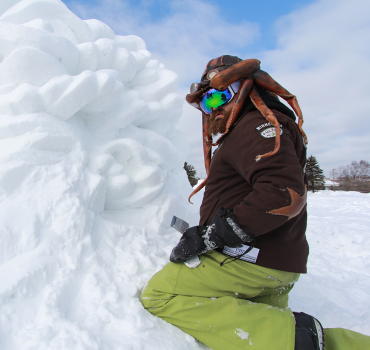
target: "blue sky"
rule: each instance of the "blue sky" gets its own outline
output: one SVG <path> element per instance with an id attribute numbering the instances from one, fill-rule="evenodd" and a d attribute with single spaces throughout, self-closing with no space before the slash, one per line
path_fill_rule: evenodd
<path id="1" fill-rule="evenodd" d="M 153 54 L 154 58 L 159 58 L 168 68 L 176 71 L 180 77 L 181 84 L 189 85 L 193 80 L 193 74 L 189 74 L 188 68 L 185 72 L 178 68 L 179 59 L 170 49 L 175 47 L 175 51 L 181 51 L 177 46 L 187 49 L 188 44 L 198 48 L 209 59 L 226 53 L 244 57 L 251 55 L 258 56 L 258 52 L 274 49 L 277 44 L 278 37 L 277 32 L 278 20 L 283 16 L 300 9 L 313 2 L 308 0 L 284 1 L 261 0 L 257 1 L 241 0 L 232 1 L 186 0 L 105 0 L 101 1 L 83 0 L 64 0 L 65 4 L 82 19 L 98 18 L 110 26 L 116 34 L 124 35 L 133 34 L 140 36 L 145 40 L 148 50 Z M 219 27 L 218 30 L 211 30 L 214 26 Z M 200 65 L 197 71 L 202 71 Z M 171 39 L 167 40 L 170 32 Z M 201 61 L 202 68 L 205 61 Z"/>
<path id="2" fill-rule="evenodd" d="M 368 44 L 370 35 L 370 2 L 366 0 L 322 0 L 308 1 L 304 0 L 288 1 L 261 0 L 257 1 L 162 0 L 106 0 L 98 1 L 64 0 L 65 4 L 82 19 L 96 18 L 106 23 L 119 35 L 134 34 L 144 39 L 153 59 L 158 59 L 178 74 L 180 83 L 178 93 L 184 98 L 191 82 L 198 81 L 206 64 L 210 59 L 225 54 L 236 55 L 244 59 L 257 58 L 261 60 L 261 68 L 271 74 L 273 78 L 298 97 L 305 119 L 304 129 L 309 139 L 308 154 L 315 155 L 327 175 L 335 168 L 363 159 L 370 162 L 370 108 L 367 103 L 370 92 L 370 48 Z M 190 143 L 188 162 L 194 165 L 199 173 L 204 174 L 199 112 L 185 103 L 183 115 L 177 127 L 184 132 Z M 194 129 L 199 123 L 199 132 Z"/>
<path id="3" fill-rule="evenodd" d="M 254 43 L 256 47 L 272 48 L 276 42 L 276 34 L 274 30 L 275 21 L 280 17 L 293 11 L 301 8 L 314 1 L 304 0 L 284 0 L 280 1 L 266 0 L 253 1 L 247 0 L 238 0 L 228 1 L 217 0 L 213 1 L 202 1 L 218 8 L 227 22 L 235 23 L 252 22 L 258 25 L 262 38 Z M 135 16 L 141 13 L 146 20 L 154 24 L 174 14 L 177 9 L 170 0 L 129 0 L 127 1 L 120 1 L 121 4 L 127 4 L 127 7 L 122 5 L 122 8 L 126 7 L 129 13 Z M 106 4 L 113 3 L 108 1 L 76 0 L 66 0 L 63 2 L 71 8 L 76 4 L 80 4 L 86 9 L 86 13 L 89 13 L 88 7 L 93 6 L 97 7 L 101 4 Z M 150 42 L 148 46 L 150 49 Z"/>

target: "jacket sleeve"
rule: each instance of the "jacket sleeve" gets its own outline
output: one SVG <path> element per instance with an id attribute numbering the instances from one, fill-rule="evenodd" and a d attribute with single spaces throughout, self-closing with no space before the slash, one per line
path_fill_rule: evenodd
<path id="1" fill-rule="evenodd" d="M 305 192 L 305 179 L 303 170 L 306 154 L 302 138 L 293 120 L 289 121 L 283 114 L 285 122 L 281 136 L 281 145 L 279 151 L 273 155 L 256 162 L 255 157 L 274 150 L 275 137 L 266 138 L 256 131 L 256 122 L 250 119 L 245 126 L 237 128 L 233 131 L 233 142 L 230 155 L 226 161 L 252 186 L 253 190 L 237 205 L 232 209 L 235 217 L 243 229 L 255 236 L 261 235 L 276 229 L 288 220 L 288 216 L 269 214 L 269 211 L 291 205 L 291 198 L 288 187 L 303 196 Z M 263 117 L 258 119 L 263 121 Z M 279 111 L 275 115 L 279 115 Z"/>

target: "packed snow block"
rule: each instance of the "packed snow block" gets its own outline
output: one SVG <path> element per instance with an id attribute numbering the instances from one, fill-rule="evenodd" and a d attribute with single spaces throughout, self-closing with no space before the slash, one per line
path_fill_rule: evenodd
<path id="1" fill-rule="evenodd" d="M 6 22 L 10 22 L 19 24 L 28 22 L 36 18 L 41 18 L 47 20 L 51 20 L 58 18 L 68 25 L 75 35 L 77 39 L 81 42 L 91 41 L 91 32 L 89 26 L 70 11 L 64 3 L 58 0 L 23 0 L 18 2 L 13 6 L 3 13 L 0 19 Z"/>
<path id="2" fill-rule="evenodd" d="M 61 129 L 66 129 L 66 125 L 60 120 L 53 117 L 49 114 L 43 111 L 38 113 L 30 114 L 25 114 L 17 116 L 17 119 L 10 116 L 3 116 L 0 120 L 0 139 L 15 138 L 22 135 L 35 133 L 36 132 L 47 132 L 45 131 L 53 132 L 57 132 Z"/>
<path id="3" fill-rule="evenodd" d="M 148 107 L 149 107 L 149 111 L 145 113 L 141 116 L 138 116 L 133 122 L 136 126 L 140 126 L 151 121 L 155 120 L 163 113 L 163 109 L 161 103 L 158 101 L 152 101 L 147 103 Z"/>
<path id="4" fill-rule="evenodd" d="M 49 34 L 47 35 L 42 35 L 37 42 L 39 44 L 38 48 L 44 52 L 48 53 L 54 56 L 63 66 L 66 70 L 68 74 L 73 74 L 75 73 L 79 58 L 79 54 L 78 50 L 74 44 L 64 37 L 56 35 Z"/>
<path id="5" fill-rule="evenodd" d="M 35 127 L 36 127 L 31 120 L 27 118 L 27 119 L 23 116 L 18 117 L 20 118 L 15 118 L 5 115 L 0 119 L 0 139 L 5 139 L 11 137 L 16 137 L 30 131 Z"/>
<path id="6" fill-rule="evenodd" d="M 118 164 L 125 165 L 133 171 L 136 171 L 135 166 L 142 166 L 148 159 L 148 153 L 145 147 L 144 147 L 135 140 L 133 139 L 123 139 L 121 140 L 116 140 L 109 143 L 105 148 L 105 152 L 112 154 L 115 160 Z"/>
<path id="7" fill-rule="evenodd" d="M 137 188 L 135 187 L 135 191 L 130 195 L 124 197 L 118 198 L 110 198 L 107 196 L 105 204 L 105 210 L 126 210 L 129 208 L 140 208 L 146 205 L 159 195 L 163 188 L 163 177 L 156 176 L 162 181 L 157 182 L 155 186 L 144 188 Z M 159 173 L 158 170 L 148 166 L 145 170 L 149 170 L 148 178 L 151 178 Z M 108 187 L 107 194 L 112 183 L 110 179 L 108 182 Z M 111 189 L 113 191 L 118 188 L 115 187 Z M 134 183 L 136 185 L 135 180 Z"/>
<path id="8" fill-rule="evenodd" d="M 52 278 L 60 266 L 57 257 L 45 256 L 41 257 L 35 252 L 31 252 L 27 254 L 17 254 L 11 264 L 7 264 L 7 263 L 0 265 L 0 277 L 3 282 L 0 287 L 0 302 L 3 304 L 15 299 L 22 300 L 32 298 L 35 294 L 40 293 L 44 287 Z"/>
<path id="9" fill-rule="evenodd" d="M 50 20 L 49 22 L 53 29 L 53 33 L 60 36 L 64 37 L 70 41 L 75 45 L 77 45 L 80 43 L 73 31 L 62 21 L 57 19 L 53 20 Z"/>
<path id="10" fill-rule="evenodd" d="M 53 29 L 47 21 L 39 19 L 38 20 L 29 22 L 24 25 L 13 24 L 0 21 L 0 34 L 3 38 L 11 41 L 20 48 L 27 47 L 38 49 L 55 57 L 65 68 L 68 73 L 74 73 L 79 58 L 78 51 L 74 44 L 72 43 L 65 37 L 56 35 L 47 31 L 31 27 L 28 26 L 37 23 L 47 28 L 50 26 L 51 32 Z"/>
<path id="11" fill-rule="evenodd" d="M 21 185 L 24 181 L 28 181 L 29 178 L 32 178 L 37 171 L 35 165 L 21 161 L 16 161 L 14 162 L 4 163 L 1 165 L 0 178 L 0 197 L 3 197 L 4 200 L 15 190 L 21 187 Z M 8 252 L 0 252 L 0 263 L 4 263 L 1 261 Z M 3 225 L 1 229 L 6 229 Z M 0 215 L 3 215 L 2 212 Z M 1 237 L 4 238 L 4 236 Z"/>
<path id="12" fill-rule="evenodd" d="M 44 19 L 40 19 L 38 18 L 22 24 L 24 26 L 52 33 L 54 33 L 54 29 L 50 23 L 50 22 Z"/>
<path id="13" fill-rule="evenodd" d="M 98 50 L 98 69 L 107 69 L 111 68 L 116 56 L 117 46 L 113 40 L 105 38 L 97 39 L 94 43 L 96 46 Z"/>
<path id="14" fill-rule="evenodd" d="M 0 16 L 7 10 L 11 7 L 18 2 L 20 1 L 18 0 L 2 0 L 0 3 Z"/>
<path id="15" fill-rule="evenodd" d="M 25 114 L 34 113 L 38 112 L 43 111 L 44 107 L 43 102 L 39 93 L 38 88 L 30 84 L 24 83 L 14 89 L 11 93 L 0 95 L 0 114 L 13 115 Z"/>
<path id="16" fill-rule="evenodd" d="M 114 40 L 118 46 L 125 48 L 130 51 L 133 51 L 146 50 L 146 46 L 145 41 L 141 38 L 135 35 L 130 35 L 124 36 L 116 35 L 114 39 Z"/>
<path id="17" fill-rule="evenodd" d="M 138 64 L 136 59 L 134 55 L 125 48 L 118 48 L 112 66 L 112 68 L 118 71 L 120 75 L 121 82 L 127 82 L 131 81 L 134 77 L 138 69 Z M 144 56 L 144 62 L 146 58 Z"/>
<path id="18" fill-rule="evenodd" d="M 166 137 L 159 135 L 151 130 L 147 130 L 143 129 L 142 131 L 145 135 L 145 139 L 144 146 L 150 149 L 158 154 L 164 161 L 168 163 L 168 168 L 171 169 L 172 164 L 177 163 L 178 153 L 174 146 Z"/>
<path id="19" fill-rule="evenodd" d="M 7 117 L 4 124 L 0 125 L 1 144 L 2 152 L 0 158 L 0 163 L 15 162 L 23 162 L 40 166 L 45 165 L 51 165 L 60 163 L 71 164 L 86 164 L 86 154 L 82 148 L 81 144 L 62 122 L 45 113 L 38 113 L 36 114 L 27 114 L 13 118 Z M 23 176 L 26 178 L 27 174 L 23 172 Z"/>
<path id="20" fill-rule="evenodd" d="M 115 125 L 119 128 L 124 128 L 135 121 L 139 117 L 148 113 L 149 109 L 148 105 L 145 101 L 141 100 L 134 100 L 128 105 L 122 101 L 117 105 L 117 111 L 115 115 Z"/>
<path id="21" fill-rule="evenodd" d="M 97 96 L 90 102 L 85 105 L 81 110 L 82 111 L 87 113 L 94 114 L 108 111 L 113 109 L 117 104 L 122 94 L 123 89 L 124 85 L 120 82 L 118 73 L 114 70 L 107 70 L 100 70 L 96 72 L 97 88 Z"/>
<path id="22" fill-rule="evenodd" d="M 163 69 L 165 68 L 164 64 L 160 63 L 159 60 L 151 60 L 147 63 L 146 67 L 151 68 L 158 68 Z"/>
<path id="23" fill-rule="evenodd" d="M 49 113 L 62 119 L 67 120 L 88 103 L 98 96 L 98 83 L 96 74 L 90 71 L 86 71 L 74 77 L 67 75 L 56 76 L 40 88 L 40 93 L 44 102 L 45 110 Z"/>
<path id="24" fill-rule="evenodd" d="M 160 101 L 164 111 L 164 116 L 163 114 L 164 119 L 168 121 L 174 127 L 178 122 L 182 114 L 184 100 L 176 93 L 173 92 L 168 94 L 162 99 Z"/>
<path id="25" fill-rule="evenodd" d="M 89 26 L 91 33 L 91 38 L 90 36 L 91 41 L 94 41 L 99 39 L 102 38 L 114 39 L 115 35 L 112 29 L 106 24 L 96 19 L 91 19 L 83 21 Z"/>
<path id="26" fill-rule="evenodd" d="M 99 52 L 97 46 L 92 42 L 85 42 L 87 43 L 83 43 L 76 45 L 76 47 L 79 53 L 79 58 L 76 70 L 78 74 L 82 72 L 82 71 L 89 70 L 94 71 L 98 68 L 99 56 Z"/>
<path id="27" fill-rule="evenodd" d="M 37 86 L 41 86 L 54 77 L 67 73 L 62 65 L 52 55 L 33 48 L 21 48 L 14 51 L 3 60 L 0 65 L 0 85 L 11 84 L 16 84 L 20 82 Z"/>
<path id="28" fill-rule="evenodd" d="M 7 56 L 13 51 L 17 49 L 17 46 L 11 41 L 4 38 L 0 37 L 0 64 L 6 56 Z"/>
<path id="29" fill-rule="evenodd" d="M 164 202 L 160 208 L 158 212 L 158 217 L 160 221 L 162 226 L 167 229 L 171 228 L 171 224 L 172 218 L 174 215 L 188 222 L 189 222 L 188 214 L 187 212 L 182 205 L 180 205 L 177 197 L 173 195 L 169 195 Z"/>
<path id="30" fill-rule="evenodd" d="M 177 89 L 179 83 L 177 74 L 173 72 L 166 69 L 158 69 L 157 72 L 158 76 L 158 80 L 150 84 L 143 86 L 136 86 L 135 88 L 140 94 L 145 101 L 157 101 L 161 99 L 167 95 L 167 94 L 172 92 Z"/>
<path id="31" fill-rule="evenodd" d="M 94 43 L 98 50 L 98 62 L 97 69 L 107 69 L 111 68 L 116 70 L 119 72 L 121 81 L 123 82 L 127 82 L 133 79 L 137 71 L 138 67 L 137 61 L 132 53 L 127 50 L 127 49 L 119 47 L 117 45 L 112 39 L 103 38 L 98 40 Z M 140 60 L 147 59 L 142 55 L 138 54 Z"/>
<path id="32" fill-rule="evenodd" d="M 182 167 L 186 160 L 189 150 L 189 143 L 184 134 L 178 130 L 176 129 L 171 129 L 165 136 L 174 146 L 178 153 L 177 152 L 177 157 L 178 157 L 173 167 L 174 168 L 176 168 L 176 164 L 178 169 L 180 169 L 180 164 Z"/>
<path id="33" fill-rule="evenodd" d="M 148 129 L 160 135 L 164 136 L 168 133 L 173 129 L 171 125 L 163 116 L 161 113 L 160 117 L 155 120 L 150 121 L 145 123 L 143 123 L 139 126 L 145 129 Z"/>
<path id="34" fill-rule="evenodd" d="M 82 112 L 86 112 L 85 119 L 88 113 L 93 119 L 97 114 L 110 111 L 116 107 L 122 94 L 122 91 L 124 87 L 120 81 L 114 80 L 113 85 L 108 93 L 104 94 L 98 94 L 98 97 L 94 99 L 90 102 L 85 105 L 81 110 Z"/>
<path id="35" fill-rule="evenodd" d="M 138 127 L 133 124 L 130 124 L 126 126 L 128 127 L 122 128 L 120 129 L 117 135 L 117 138 L 130 138 L 134 139 L 141 144 L 144 144 L 146 140 L 146 137 L 143 129 Z"/>
<path id="36" fill-rule="evenodd" d="M 139 70 L 143 68 L 149 62 L 151 58 L 151 54 L 149 51 L 145 50 L 140 50 L 138 51 L 131 51 L 131 54 L 135 57 L 137 65 L 137 70 Z"/>
<path id="37" fill-rule="evenodd" d="M 29 140 L 29 149 L 48 151 L 46 152 L 56 152 L 61 155 L 68 152 L 81 150 L 79 143 L 73 136 L 69 135 L 65 135 L 53 134 L 49 132 L 39 132 L 32 134 Z M 82 161 L 79 158 L 78 161 Z"/>
<path id="38" fill-rule="evenodd" d="M 113 119 L 117 128 L 124 128 L 128 125 L 133 122 L 142 115 L 149 112 L 149 108 L 146 102 L 141 99 L 139 93 L 135 90 L 129 89 L 131 90 L 125 90 L 125 93 L 122 94 L 116 108 Z"/>
<path id="39" fill-rule="evenodd" d="M 129 196 L 130 195 L 135 192 L 135 186 L 134 182 L 131 178 L 131 177 L 126 174 L 122 174 L 120 175 L 114 176 L 108 180 L 108 186 L 106 194 L 106 199 L 109 203 L 109 201 Z"/>
<path id="40" fill-rule="evenodd" d="M 164 171 L 171 171 L 173 164 L 169 162 L 173 159 L 177 159 L 178 151 L 174 149 L 174 145 L 167 139 L 149 130 L 144 129 L 136 127 L 129 125 L 128 127 L 120 131 L 119 136 L 123 138 L 133 138 L 138 141 L 145 146 L 148 152 L 150 158 L 152 162 L 156 164 Z"/>
<path id="41" fill-rule="evenodd" d="M 122 209 L 126 207 L 141 207 L 155 198 L 162 190 L 164 185 L 165 175 L 155 162 L 155 159 L 148 153 L 147 149 L 132 139 L 122 139 L 110 143 L 106 149 L 106 153 L 111 154 L 115 162 L 105 166 L 105 173 L 108 183 L 107 194 L 105 206 L 106 209 Z M 121 168 L 119 172 L 116 171 Z"/>
<path id="42" fill-rule="evenodd" d="M 92 174 L 88 169 L 85 169 L 84 174 L 84 180 L 87 186 L 86 186 L 89 191 L 88 199 L 88 209 L 92 211 L 96 215 L 103 213 L 106 196 L 107 188 L 107 183 L 106 179 L 96 174 Z"/>
<path id="43" fill-rule="evenodd" d="M 157 70 L 153 68 L 149 68 L 145 67 L 143 69 L 139 70 L 131 82 L 131 86 L 133 87 L 150 84 L 153 83 L 158 80 L 158 77 Z"/>

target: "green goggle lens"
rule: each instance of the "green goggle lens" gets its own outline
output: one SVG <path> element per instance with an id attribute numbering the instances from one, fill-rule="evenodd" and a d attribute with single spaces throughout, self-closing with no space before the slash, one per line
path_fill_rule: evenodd
<path id="1" fill-rule="evenodd" d="M 209 90 L 202 98 L 200 102 L 200 106 L 203 111 L 207 114 L 210 114 L 212 108 L 217 108 L 227 103 L 232 99 L 234 95 L 230 90 L 228 87 L 226 90 L 222 91 L 214 89 Z"/>

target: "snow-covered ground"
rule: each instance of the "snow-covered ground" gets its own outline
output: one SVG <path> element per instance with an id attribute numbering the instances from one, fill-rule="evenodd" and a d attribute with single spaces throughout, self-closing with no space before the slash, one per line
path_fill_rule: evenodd
<path id="1" fill-rule="evenodd" d="M 176 128 L 183 102 L 175 92 L 178 84 L 177 76 L 151 57 L 142 39 L 135 36 L 118 36 L 104 23 L 95 20 L 83 21 L 70 12 L 60 0 L 2 0 L 0 4 L 0 294 L 0 348 L 8 350 L 109 350 L 174 350 L 203 348 L 193 338 L 145 311 L 139 301 L 140 290 L 152 275 L 168 262 L 169 253 L 181 235 L 169 227 L 172 214 L 196 224 L 202 193 L 193 196 L 194 206 L 187 205 L 187 197 L 192 191 L 183 168 L 188 146 L 184 137 Z M 368 269 L 370 213 L 370 195 L 327 191 L 309 195 L 309 223 L 308 236 L 311 246 L 308 275 L 302 277 L 292 293 L 291 307 L 316 315 L 326 327 L 340 326 L 370 334 L 369 296 L 370 280 Z"/>
<path id="2" fill-rule="evenodd" d="M 370 194 L 364 194 L 356 192 L 322 191 L 308 194 L 308 225 L 307 236 L 310 246 L 310 253 L 308 263 L 308 275 L 302 275 L 291 293 L 290 302 L 290 307 L 294 310 L 304 311 L 317 317 L 326 328 L 340 327 L 349 329 L 370 335 Z"/>

